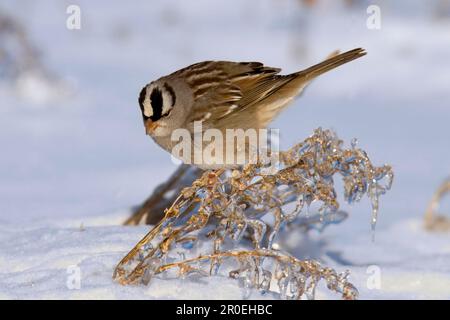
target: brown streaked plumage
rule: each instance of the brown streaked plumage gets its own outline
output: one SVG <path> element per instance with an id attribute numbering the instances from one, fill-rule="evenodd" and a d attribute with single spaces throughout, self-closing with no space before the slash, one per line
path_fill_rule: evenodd
<path id="1" fill-rule="evenodd" d="M 366 54 L 363 49 L 359 48 L 340 54 L 336 51 L 324 61 L 301 71 L 286 75 L 279 75 L 281 69 L 265 66 L 259 62 L 206 61 L 194 64 L 150 83 L 142 89 L 139 100 L 147 133 L 162 147 L 170 152 L 173 144 L 170 140 L 171 133 L 178 128 L 185 128 L 192 131 L 194 121 L 202 121 L 203 129 L 214 128 L 221 130 L 237 128 L 244 129 L 252 128 L 256 129 L 265 128 L 304 88 L 312 80 L 320 75 Z"/>

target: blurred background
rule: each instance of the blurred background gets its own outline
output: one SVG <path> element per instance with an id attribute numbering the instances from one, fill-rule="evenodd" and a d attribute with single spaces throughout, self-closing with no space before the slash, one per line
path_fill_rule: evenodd
<path id="1" fill-rule="evenodd" d="M 364 47 L 369 55 L 322 76 L 313 83 L 298 100 L 271 125 L 281 129 L 281 145 L 284 149 L 308 136 L 316 127 L 331 128 L 348 144 L 355 136 L 375 165 L 392 164 L 396 175 L 392 191 L 381 199 L 379 229 L 399 219 L 421 218 L 435 189 L 450 173 L 450 59 L 450 1 L 352 1 L 310 0 L 142 1 L 134 1 L 132 5 L 119 1 L 41 1 L 21 0 L 0 2 L 0 222 L 18 224 L 119 213 L 125 217 L 130 207 L 141 203 L 175 168 L 167 154 L 145 135 L 137 100 L 140 89 L 150 81 L 193 63 L 204 60 L 260 61 L 270 66 L 282 68 L 285 73 L 297 71 L 320 61 L 333 51 Z M 355 224 L 369 231 L 369 204 L 352 208 Z M 70 13 L 65 12 L 70 4 L 80 7 L 80 29 L 68 29 L 66 25 Z M 379 12 L 374 12 L 372 5 L 378 6 Z"/>

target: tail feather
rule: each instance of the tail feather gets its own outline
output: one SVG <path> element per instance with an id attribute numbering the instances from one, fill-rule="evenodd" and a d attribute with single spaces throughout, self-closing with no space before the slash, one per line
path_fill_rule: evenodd
<path id="1" fill-rule="evenodd" d="M 330 58 L 329 58 L 324 61 L 306 69 L 293 74 L 297 77 L 302 77 L 305 81 L 309 81 L 318 76 L 333 69 L 346 63 L 366 55 L 366 51 L 361 48 L 357 48 L 340 54 L 334 55 Z"/>
<path id="2" fill-rule="evenodd" d="M 228 128 L 266 128 L 269 123 L 291 102 L 294 97 L 298 96 L 311 81 L 316 77 L 341 65 L 363 56 L 366 54 L 365 49 L 357 48 L 341 54 L 337 51 L 329 55 L 327 59 L 320 63 L 301 71 L 286 75 L 277 75 L 265 78 L 263 82 L 247 91 L 244 97 L 237 102 L 241 107 L 238 112 L 230 113 L 227 123 Z M 217 126 L 226 122 L 221 121 Z"/>

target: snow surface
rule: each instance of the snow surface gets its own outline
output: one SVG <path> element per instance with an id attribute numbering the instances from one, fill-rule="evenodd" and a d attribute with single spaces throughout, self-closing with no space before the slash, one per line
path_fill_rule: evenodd
<path id="1" fill-rule="evenodd" d="M 197 61 L 216 59 L 233 60 L 257 60 L 290 72 L 317 62 L 336 49 L 366 48 L 369 55 L 317 79 L 300 98 L 271 127 L 281 128 L 282 149 L 310 135 L 315 127 L 333 128 L 347 143 L 356 136 L 375 164 L 392 163 L 396 175 L 392 191 L 382 198 L 375 243 L 371 241 L 369 201 L 364 201 L 351 207 L 343 205 L 351 217 L 341 225 L 329 227 L 323 234 L 295 235 L 289 242 L 291 252 L 299 257 L 316 258 L 339 271 L 349 270 L 362 299 L 450 299 L 450 233 L 434 234 L 423 231 L 422 217 L 434 190 L 450 172 L 449 124 L 450 74 L 450 20 L 436 19 L 432 7 L 417 1 L 379 2 L 382 10 L 382 29 L 375 31 L 366 29 L 366 2 L 346 11 L 335 1 L 322 1 L 318 8 L 303 9 L 293 0 L 241 1 L 139 1 L 133 6 L 117 1 L 76 1 L 82 11 L 82 30 L 72 31 L 65 28 L 67 1 L 24 1 L 1 3 L 1 9 L 19 19 L 26 28 L 32 41 L 40 48 L 42 61 L 72 90 L 62 90 L 59 98 L 43 95 L 51 84 L 37 81 L 20 82 L 14 87 L 4 82 L 0 84 L 0 298 L 11 299 L 87 299 L 218 298 L 241 299 L 242 293 L 235 280 L 219 277 L 199 281 L 156 278 L 149 286 L 122 287 L 110 279 L 115 265 L 148 230 L 149 226 L 125 227 L 119 225 L 129 215 L 131 206 L 138 204 L 175 169 L 169 157 L 145 136 L 137 101 L 139 89 L 151 80 Z M 67 287 L 68 271 L 74 264 L 81 270 L 81 289 L 72 291 Z M 381 288 L 371 288 L 372 270 L 379 270 Z M 337 298 L 324 288 L 320 288 L 317 298 Z M 274 298 L 255 293 L 250 298 Z"/>

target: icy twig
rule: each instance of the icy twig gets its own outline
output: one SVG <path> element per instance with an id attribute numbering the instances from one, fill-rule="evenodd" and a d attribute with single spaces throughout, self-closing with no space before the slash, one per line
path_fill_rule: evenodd
<path id="1" fill-rule="evenodd" d="M 344 183 L 344 199 L 350 203 L 358 201 L 366 194 L 372 202 L 372 222 L 373 228 L 377 220 L 379 196 L 390 190 L 393 174 L 391 166 L 374 167 L 365 153 L 353 143 L 351 148 L 344 149 L 343 144 L 332 131 L 318 128 L 309 138 L 279 155 L 280 160 L 275 170 L 272 163 L 249 164 L 240 170 L 207 171 L 189 187 L 183 189 L 169 208 L 165 210 L 165 216 L 120 262 L 114 272 L 114 279 L 122 284 L 141 283 L 148 284 L 156 274 L 169 272 L 177 266 L 180 277 L 191 274 L 204 275 L 213 275 L 225 268 L 225 262 L 232 258 L 240 267 L 228 274 L 234 278 L 239 278 L 246 289 L 256 288 L 262 292 L 275 290 L 284 298 L 313 298 L 318 280 L 324 279 L 329 289 L 341 293 L 344 299 L 357 298 L 357 291 L 347 280 L 347 274 L 339 275 L 333 270 L 321 267 L 316 261 L 302 261 L 278 249 L 277 237 L 286 230 L 285 225 L 300 226 L 305 230 L 313 228 L 323 230 L 328 224 L 342 221 L 347 214 L 339 210 L 333 177 L 340 174 Z M 311 210 L 313 204 L 317 204 L 318 211 Z M 276 282 L 274 289 L 269 284 Z"/>
<path id="2" fill-rule="evenodd" d="M 199 178 L 203 171 L 195 167 L 183 164 L 181 164 L 168 180 L 158 186 L 155 190 L 144 202 L 144 203 L 134 210 L 130 218 L 125 221 L 123 225 L 155 224 L 164 217 L 164 209 L 170 206 L 174 201 L 183 188 L 190 186 L 192 182 Z"/>

